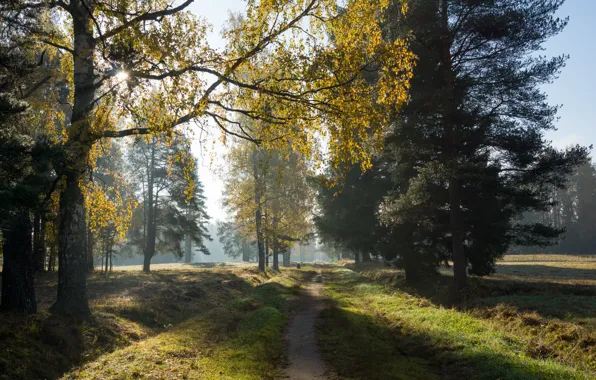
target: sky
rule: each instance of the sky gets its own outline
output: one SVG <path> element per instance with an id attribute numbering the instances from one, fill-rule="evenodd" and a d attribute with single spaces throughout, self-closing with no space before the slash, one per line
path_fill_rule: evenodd
<path id="1" fill-rule="evenodd" d="M 596 143 L 596 97 L 594 92 L 596 88 L 596 23 L 593 18 L 596 13 L 596 0 L 567 0 L 558 13 L 560 18 L 569 17 L 569 24 L 563 32 L 550 40 L 544 45 L 545 51 L 541 53 L 547 56 L 569 54 L 570 58 L 560 76 L 555 82 L 544 87 L 551 104 L 557 104 L 562 106 L 558 114 L 560 118 L 556 124 L 558 130 L 547 133 L 547 138 L 551 140 L 556 147 L 563 148 L 572 144 L 590 145 Z M 204 143 L 195 142 L 192 149 L 198 157 L 199 174 L 205 189 L 207 200 L 207 210 L 213 221 L 226 219 L 226 213 L 221 204 L 223 184 L 216 172 L 223 167 L 222 153 L 226 150 L 219 144 L 211 145 L 218 137 L 214 134 L 203 136 Z M 241 12 L 245 7 L 245 2 L 241 0 L 198 0 L 189 7 L 196 14 L 208 20 L 214 28 L 209 38 L 210 46 L 222 48 L 224 43 L 220 36 L 221 29 L 228 18 L 229 12 Z"/>

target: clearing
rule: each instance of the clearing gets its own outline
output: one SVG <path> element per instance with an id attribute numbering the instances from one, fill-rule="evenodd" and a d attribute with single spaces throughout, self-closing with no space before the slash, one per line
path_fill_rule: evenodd
<path id="1" fill-rule="evenodd" d="M 450 304 L 449 289 L 452 280 L 449 269 L 417 286 L 406 286 L 403 271 L 385 267 L 378 262 L 356 265 L 310 266 L 260 274 L 253 265 L 239 264 L 155 265 L 151 274 L 143 274 L 137 266 L 119 268 L 109 276 L 96 273 L 88 278 L 93 318 L 89 322 L 57 318 L 46 311 L 55 298 L 56 277 L 52 274 L 43 275 L 36 283 L 40 311 L 36 316 L 0 315 L 0 379 L 294 379 L 354 380 L 359 379 L 596 379 L 596 259 L 554 255 L 521 255 L 507 257 L 498 265 L 496 274 L 485 278 L 471 278 L 470 297 L 465 304 Z"/>

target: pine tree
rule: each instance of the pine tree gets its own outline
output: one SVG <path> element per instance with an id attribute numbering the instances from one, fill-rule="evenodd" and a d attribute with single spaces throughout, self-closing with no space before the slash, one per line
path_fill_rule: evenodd
<path id="1" fill-rule="evenodd" d="M 134 176 L 142 209 L 137 210 L 129 236 L 129 247 L 143 253 L 144 257 L 143 271 L 150 272 L 151 257 L 159 253 L 171 253 L 178 257 L 184 257 L 184 243 L 188 238 L 203 254 L 210 254 L 204 242 L 211 239 L 207 229 L 209 217 L 206 212 L 204 191 L 194 164 L 194 159 L 190 151 L 190 141 L 181 135 L 170 139 L 165 136 L 138 137 L 129 152 L 130 173 Z"/>
<path id="2" fill-rule="evenodd" d="M 386 219 L 402 218 L 411 220 L 415 226 L 431 226 L 427 235 L 413 240 L 414 249 L 403 253 L 413 255 L 412 261 L 428 255 L 417 247 L 427 240 L 437 244 L 450 255 L 453 261 L 456 289 L 466 287 L 468 271 L 481 275 L 492 273 L 495 261 L 513 244 L 524 245 L 539 241 L 552 242 L 562 231 L 542 223 L 524 224 L 518 220 L 524 212 L 546 210 L 550 205 L 549 189 L 563 187 L 569 174 L 586 159 L 586 150 L 579 146 L 561 152 L 551 147 L 543 132 L 553 128 L 557 107 L 548 104 L 540 86 L 553 80 L 565 64 L 566 56 L 547 58 L 535 54 L 547 39 L 559 33 L 567 22 L 553 17 L 563 0 L 523 0 L 519 1 L 481 0 L 414 0 L 401 24 L 413 31 L 411 50 L 419 57 L 412 82 L 410 102 L 395 116 L 394 130 L 388 144 L 396 167 L 408 167 L 407 173 L 397 168 L 395 187 L 385 206 L 390 212 Z"/>

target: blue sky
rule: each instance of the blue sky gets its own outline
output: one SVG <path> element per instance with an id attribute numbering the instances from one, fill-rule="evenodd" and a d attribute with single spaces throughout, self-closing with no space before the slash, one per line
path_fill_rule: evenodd
<path id="1" fill-rule="evenodd" d="M 567 0 L 559 12 L 559 16 L 564 17 L 569 16 L 569 23 L 566 29 L 560 34 L 547 42 L 545 54 L 549 56 L 563 54 L 569 54 L 570 58 L 559 79 L 552 84 L 546 86 L 545 90 L 549 96 L 549 103 L 564 105 L 559 113 L 560 119 L 557 124 L 558 130 L 547 135 L 557 147 L 565 147 L 566 145 L 578 143 L 584 145 L 596 144 L 596 44 L 596 23 L 593 18 L 596 13 L 596 0 Z"/>
<path id="2" fill-rule="evenodd" d="M 596 78 L 596 22 L 593 17 L 596 13 L 596 0 L 567 0 L 557 15 L 562 18 L 569 16 L 569 23 L 566 29 L 559 35 L 547 42 L 543 54 L 552 56 L 569 53 L 570 57 L 558 80 L 544 87 L 550 103 L 562 105 L 559 115 L 560 119 L 557 123 L 557 130 L 546 134 L 556 147 L 563 148 L 571 144 L 596 145 Z M 241 0 L 198 0 L 190 7 L 194 13 L 208 20 L 214 26 L 210 41 L 213 47 L 223 47 L 220 31 L 227 19 L 230 11 L 239 12 L 245 8 L 245 2 Z M 199 163 L 200 174 L 205 187 L 208 204 L 208 211 L 213 219 L 224 219 L 226 214 L 221 206 L 222 183 L 213 171 L 215 167 L 211 163 L 211 157 L 196 144 L 194 150 L 196 154 L 201 156 Z"/>

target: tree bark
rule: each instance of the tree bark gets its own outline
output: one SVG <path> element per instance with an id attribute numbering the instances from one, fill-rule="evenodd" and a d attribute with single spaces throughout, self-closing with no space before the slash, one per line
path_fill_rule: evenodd
<path id="1" fill-rule="evenodd" d="M 146 204 L 148 208 L 147 211 L 147 239 L 145 244 L 143 270 L 145 273 L 149 273 L 151 260 L 155 253 L 156 235 L 156 214 L 155 216 L 156 199 L 154 199 L 154 178 L 155 156 L 155 141 L 153 141 L 151 145 L 151 154 L 148 173 L 148 183 Z"/>
<path id="2" fill-rule="evenodd" d="M 185 254 L 184 259 L 185 263 L 191 263 L 192 259 L 192 242 L 190 236 L 188 233 L 185 239 Z"/>
<path id="3" fill-rule="evenodd" d="M 269 267 L 269 240 L 267 237 L 265 240 L 265 267 Z"/>
<path id="4" fill-rule="evenodd" d="M 95 240 L 94 235 L 88 223 L 87 224 L 87 240 L 86 238 L 87 244 L 86 248 L 87 252 L 87 269 L 88 273 L 90 273 L 94 271 L 94 258 L 93 253 L 95 246 Z"/>
<path id="5" fill-rule="evenodd" d="M 363 251 L 362 254 L 362 261 L 365 262 L 370 262 L 372 261 L 370 253 L 367 251 Z"/>
<path id="6" fill-rule="evenodd" d="M 2 290 L 0 307 L 0 311 L 7 312 L 36 313 L 37 309 L 34 285 L 35 262 L 33 254 L 32 239 L 32 225 L 28 212 L 23 211 L 14 217 L 13 221 L 7 230 L 3 231 L 3 252 L 4 258 L 2 276 Z"/>
<path id="7" fill-rule="evenodd" d="M 265 270 L 265 255 L 264 238 L 261 225 L 262 221 L 261 198 L 260 180 L 259 176 L 257 154 L 256 148 L 253 152 L 253 174 L 255 185 L 255 202 L 256 206 L 255 215 L 255 225 L 257 238 L 258 254 L 258 265 L 259 271 L 264 272 Z"/>
<path id="8" fill-rule="evenodd" d="M 277 248 L 278 246 L 277 241 L 274 241 L 273 250 L 273 270 L 278 271 L 279 271 L 279 254 Z"/>
<path id="9" fill-rule="evenodd" d="M 355 259 L 355 263 L 360 263 L 361 261 L 360 252 L 356 251 L 357 252 L 354 252 Z"/>
<path id="10" fill-rule="evenodd" d="M 92 16 L 95 6 L 94 0 L 74 0 L 70 2 L 74 36 L 73 46 L 74 74 L 73 78 L 74 94 L 74 101 L 66 148 L 66 156 L 65 185 L 60 197 L 60 219 L 58 231 L 58 245 L 59 267 L 57 300 L 51 308 L 55 313 L 85 316 L 90 316 L 86 286 L 87 264 L 85 246 L 85 238 L 86 228 L 85 223 L 84 194 L 78 185 L 84 181 L 90 150 L 94 140 L 90 133 L 90 122 L 95 100 L 95 66 L 94 57 L 95 45 Z"/>
<path id="11" fill-rule="evenodd" d="M 448 10 L 448 0 L 443 0 L 441 10 L 441 20 L 443 32 L 441 48 L 441 54 L 443 66 L 443 79 L 446 93 L 443 120 L 445 127 L 447 162 L 450 170 L 449 187 L 450 222 L 452 238 L 452 255 L 454 270 L 454 278 L 456 291 L 460 291 L 467 286 L 467 265 L 464 248 L 464 222 L 461 207 L 461 184 L 458 171 L 458 155 L 459 139 L 457 130 L 455 114 L 457 110 L 454 97 L 454 75 L 452 66 L 451 47 L 451 34 L 449 29 Z"/>

